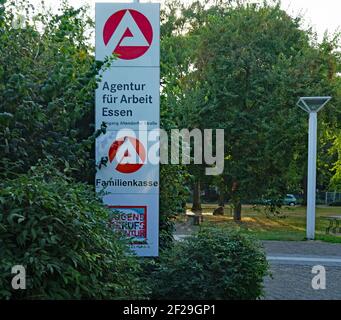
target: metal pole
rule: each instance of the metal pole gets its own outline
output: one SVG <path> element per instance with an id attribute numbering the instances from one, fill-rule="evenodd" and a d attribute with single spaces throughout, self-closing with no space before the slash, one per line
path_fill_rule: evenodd
<path id="1" fill-rule="evenodd" d="M 315 236 L 315 214 L 316 192 L 316 168 L 317 146 L 317 112 L 309 112 L 309 128 L 308 151 L 308 183 L 307 206 L 307 233 L 306 237 L 310 240 L 314 240 Z"/>

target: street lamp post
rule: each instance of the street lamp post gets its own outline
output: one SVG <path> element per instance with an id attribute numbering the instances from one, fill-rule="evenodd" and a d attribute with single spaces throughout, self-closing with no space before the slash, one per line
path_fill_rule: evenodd
<path id="1" fill-rule="evenodd" d="M 317 147 L 317 114 L 328 102 L 331 98 L 329 95 L 324 97 L 301 97 L 297 103 L 300 108 L 309 113 L 309 125 L 308 148 L 308 168 L 307 207 L 307 211 L 306 238 L 310 240 L 314 240 L 315 236 L 315 215 L 316 193 L 316 169 Z"/>

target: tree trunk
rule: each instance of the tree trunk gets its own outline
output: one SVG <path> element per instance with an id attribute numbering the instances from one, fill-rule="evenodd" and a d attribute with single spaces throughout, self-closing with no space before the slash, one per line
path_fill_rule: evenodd
<path id="1" fill-rule="evenodd" d="M 225 194 L 222 188 L 219 190 L 219 194 L 218 205 L 220 207 L 224 207 L 225 203 Z"/>
<path id="2" fill-rule="evenodd" d="M 234 205 L 234 221 L 239 221 L 237 222 L 241 221 L 241 208 L 242 210 L 241 202 L 238 200 Z"/>
<path id="3" fill-rule="evenodd" d="M 225 207 L 226 195 L 226 186 L 227 182 L 226 180 L 226 176 L 223 175 L 221 178 L 220 184 L 219 182 L 218 185 L 218 193 L 219 191 L 218 206 L 221 207 Z"/>
<path id="4" fill-rule="evenodd" d="M 234 221 L 238 222 L 241 221 L 241 211 L 242 209 L 240 196 L 239 191 L 239 184 L 237 181 L 233 181 L 232 186 L 232 200 L 234 207 Z"/>
<path id="5" fill-rule="evenodd" d="M 201 203 L 201 195 L 200 180 L 196 180 L 198 181 L 195 181 L 193 191 L 193 200 L 192 211 L 200 211 L 202 210 Z"/>

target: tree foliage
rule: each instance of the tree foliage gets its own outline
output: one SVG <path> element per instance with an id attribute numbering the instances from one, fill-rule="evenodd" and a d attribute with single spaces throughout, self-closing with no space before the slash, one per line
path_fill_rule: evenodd
<path id="1" fill-rule="evenodd" d="M 185 37 L 189 38 L 187 46 L 191 52 L 191 61 L 182 82 L 181 119 L 190 128 L 195 125 L 200 128 L 220 128 L 225 130 L 225 168 L 223 179 L 226 187 L 225 191 L 238 210 L 241 200 L 262 197 L 281 197 L 292 188 L 303 189 L 305 177 L 307 157 L 307 115 L 295 106 L 299 96 L 320 95 L 332 95 L 333 99 L 319 117 L 321 142 L 326 129 L 335 132 L 338 126 L 340 114 L 340 82 L 337 73 L 339 69 L 338 37 L 330 39 L 326 36 L 322 43 L 318 43 L 312 31 L 301 29 L 301 18 L 293 18 L 280 8 L 280 4 L 276 1 L 257 4 L 247 2 L 229 1 L 208 7 L 198 2 L 184 10 L 182 17 L 190 16 L 189 11 L 193 14 L 187 21 L 189 25 Z M 323 157 L 320 169 L 324 166 L 319 177 L 320 182 L 331 178 L 332 159 Z M 323 145 L 321 153 L 332 152 L 334 159 L 336 151 L 332 149 L 333 142 L 329 137 Z M 240 213 L 236 212 L 235 218 L 240 219 Z"/>
<path id="2" fill-rule="evenodd" d="M 59 14 L 37 13 L 25 4 L 27 14 L 34 14 L 33 21 L 28 20 L 19 28 L 13 27 L 13 21 L 18 18 L 15 9 L 10 7 L 6 10 L 5 21 L 1 26 L 0 39 L 0 103 L 1 107 L 0 120 L 0 151 L 2 156 L 0 160 L 0 168 L 1 176 L 10 178 L 20 173 L 24 173 L 40 159 L 52 157 L 57 166 L 80 181 L 90 182 L 94 173 L 93 150 L 92 145 L 94 94 L 96 86 L 95 76 L 99 68 L 90 52 L 85 33 L 90 23 L 83 9 L 76 10 L 70 7 L 64 7 Z M 38 29 L 43 24 L 43 30 Z"/>

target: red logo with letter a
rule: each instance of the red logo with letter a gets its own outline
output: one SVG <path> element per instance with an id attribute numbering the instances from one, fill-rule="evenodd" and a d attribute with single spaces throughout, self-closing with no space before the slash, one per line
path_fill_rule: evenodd
<path id="1" fill-rule="evenodd" d="M 110 160 L 108 161 L 116 163 L 116 170 L 122 173 L 128 174 L 133 173 L 137 171 L 144 165 L 146 158 L 146 152 L 144 147 L 142 143 L 137 139 L 132 137 L 126 136 L 126 137 L 118 139 L 112 143 L 109 149 L 108 155 Z"/>
<path id="2" fill-rule="evenodd" d="M 138 11 L 131 9 L 124 9 L 117 12 L 110 16 L 106 22 L 103 29 L 103 40 L 105 45 L 112 50 L 113 53 L 117 54 L 119 59 L 130 60 L 138 58 L 147 52 L 153 40 L 153 30 L 150 22 L 143 14 Z"/>

